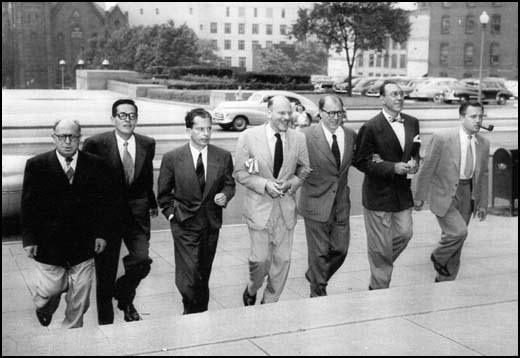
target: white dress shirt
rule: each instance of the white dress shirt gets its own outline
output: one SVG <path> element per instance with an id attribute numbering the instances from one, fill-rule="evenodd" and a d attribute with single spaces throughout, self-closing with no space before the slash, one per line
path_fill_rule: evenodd
<path id="1" fill-rule="evenodd" d="M 460 126 L 459 132 L 461 148 L 461 155 L 460 170 L 459 179 L 471 179 L 464 177 L 464 173 L 466 165 L 466 158 L 467 154 L 468 138 L 469 134 Z M 472 173 L 474 172 L 476 163 L 476 145 L 477 141 L 476 137 L 472 134 L 470 143 L 473 157 L 473 164 Z"/>
<path id="2" fill-rule="evenodd" d="M 136 149 L 136 145 L 135 136 L 133 135 L 127 140 L 128 144 L 127 149 L 134 162 L 134 166 L 135 168 Z M 118 150 L 120 155 L 121 162 L 123 161 L 125 148 L 124 145 L 125 139 L 121 138 L 116 131 L 115 135 L 117 143 Z"/>
<path id="3" fill-rule="evenodd" d="M 265 129 L 268 143 L 270 152 L 273 159 L 274 161 L 275 149 L 277 139 L 275 135 L 276 132 L 271 127 L 270 123 L 265 124 Z M 283 149 L 286 145 L 286 139 L 285 132 L 279 132 L 281 137 Z"/>
<path id="4" fill-rule="evenodd" d="M 388 121 L 398 139 L 402 149 L 404 152 L 405 142 L 405 137 L 404 122 L 402 123 L 397 121 L 391 122 L 392 116 L 386 112 L 384 108 L 383 108 L 382 112 L 385 117 Z M 400 113 L 396 117 L 399 121 L 401 118 Z"/>
<path id="5" fill-rule="evenodd" d="M 64 157 L 56 151 L 57 157 L 61 166 L 65 173 L 67 172 L 69 166 L 68 166 Z M 77 150 L 73 156 L 72 155 L 72 160 L 70 164 L 70 167 L 72 167 L 75 173 L 77 164 L 78 156 L 78 152 Z"/>
<path id="6" fill-rule="evenodd" d="M 206 146 L 200 151 L 194 147 L 190 139 L 189 147 L 192 155 L 192 159 L 194 164 L 194 167 L 196 170 L 198 158 L 200 153 L 202 153 L 202 159 L 204 167 L 204 171 L 205 179 L 206 181 L 207 175 L 207 163 L 208 147 Z"/>
<path id="7" fill-rule="evenodd" d="M 325 136 L 330 148 L 331 148 L 332 151 L 332 146 L 333 140 L 332 135 L 335 134 L 339 149 L 340 153 L 340 164 L 343 160 L 345 147 L 345 137 L 343 128 L 341 126 L 336 129 L 334 133 L 331 133 L 329 129 L 327 129 L 323 123 L 324 122 L 320 122 L 324 132 Z"/>

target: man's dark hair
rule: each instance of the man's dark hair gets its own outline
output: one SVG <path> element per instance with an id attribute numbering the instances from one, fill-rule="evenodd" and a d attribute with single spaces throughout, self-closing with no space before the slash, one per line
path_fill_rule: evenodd
<path id="1" fill-rule="evenodd" d="M 385 87 L 390 84 L 392 84 L 396 85 L 400 87 L 400 85 L 396 82 L 392 80 L 385 80 L 381 86 L 379 91 L 380 95 L 381 96 L 385 96 Z"/>
<path id="2" fill-rule="evenodd" d="M 341 97 L 334 95 L 324 95 L 326 96 L 322 96 L 319 100 L 318 107 L 319 105 L 319 110 L 323 110 L 326 98 L 331 98 L 332 101 L 336 100 L 337 101 L 338 101 L 341 106 L 342 110 L 344 107 L 344 105 L 342 100 Z"/>
<path id="3" fill-rule="evenodd" d="M 195 117 L 200 117 L 209 119 L 211 122 L 212 118 L 212 117 L 210 113 L 204 109 L 202 108 L 197 108 L 193 109 L 188 112 L 187 113 L 185 117 L 185 122 L 186 128 L 193 128 L 194 120 Z"/>
<path id="4" fill-rule="evenodd" d="M 138 113 L 138 108 L 134 101 L 130 99 L 119 99 L 115 101 L 112 106 L 112 117 L 115 117 L 117 114 L 117 107 L 120 105 L 127 104 L 132 105 L 135 109 L 137 115 Z"/>
<path id="5" fill-rule="evenodd" d="M 471 106 L 472 107 L 477 107 L 481 108 L 482 112 L 484 111 L 484 107 L 482 103 L 475 101 L 470 101 L 461 103 L 459 109 L 459 115 L 461 116 L 465 116 L 467 109 L 467 107 Z"/>

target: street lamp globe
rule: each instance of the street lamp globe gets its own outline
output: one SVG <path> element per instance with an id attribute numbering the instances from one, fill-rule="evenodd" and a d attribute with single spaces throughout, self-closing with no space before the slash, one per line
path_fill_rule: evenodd
<path id="1" fill-rule="evenodd" d="M 485 12 L 487 11 L 483 11 L 479 18 L 479 20 L 481 24 L 486 25 L 489 21 L 489 15 Z"/>
<path id="2" fill-rule="evenodd" d="M 485 32 L 486 26 L 489 21 L 489 15 L 485 12 L 487 11 L 483 11 L 479 18 L 479 20 L 482 26 L 481 44 L 480 49 L 480 53 L 479 74 L 478 97 L 478 102 L 481 103 L 482 97 L 482 78 L 483 64 L 484 42 Z"/>
<path id="3" fill-rule="evenodd" d="M 79 61 L 78 59 L 78 64 L 79 66 L 83 66 L 84 64 L 84 62 L 81 58 Z"/>
<path id="4" fill-rule="evenodd" d="M 103 67 L 106 68 L 109 66 L 109 61 L 106 59 L 105 58 L 102 62 Z"/>
<path id="5" fill-rule="evenodd" d="M 65 60 L 63 59 L 62 58 L 59 62 L 60 67 L 61 66 L 65 66 L 66 64 Z"/>

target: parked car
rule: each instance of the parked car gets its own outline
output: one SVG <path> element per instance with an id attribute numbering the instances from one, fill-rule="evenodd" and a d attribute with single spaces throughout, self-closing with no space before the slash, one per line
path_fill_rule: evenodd
<path id="1" fill-rule="evenodd" d="M 369 77 L 365 77 L 356 84 L 357 85 L 352 88 L 352 94 L 361 95 L 363 95 L 374 83 L 380 79 L 380 78 Z"/>
<path id="2" fill-rule="evenodd" d="M 409 98 L 415 99 L 432 100 L 439 103 L 443 101 L 443 93 L 448 90 L 450 85 L 458 80 L 454 78 L 444 77 L 436 77 L 434 78 L 429 78 L 422 82 L 417 84 L 410 94 L 409 93 Z"/>
<path id="3" fill-rule="evenodd" d="M 513 94 L 514 98 L 518 99 L 518 81 L 516 80 L 507 80 L 509 81 L 505 81 L 505 85 L 508 90 Z"/>
<path id="4" fill-rule="evenodd" d="M 288 98 L 291 103 L 303 105 L 311 121 L 317 119 L 318 108 L 311 100 L 301 95 L 287 91 L 275 91 L 277 90 L 268 91 L 264 90 L 255 92 L 245 101 L 230 101 L 220 103 L 213 111 L 213 122 L 219 125 L 225 130 L 233 129 L 237 131 L 242 131 L 246 129 L 248 125 L 259 125 L 265 123 L 268 119 L 268 112 L 267 103 L 270 98 L 277 95 L 282 95 Z"/>
<path id="5" fill-rule="evenodd" d="M 342 83 L 337 83 L 333 85 L 333 91 L 336 93 L 347 93 L 348 87 L 348 82 L 340 82 Z M 351 84 L 352 88 L 355 88 L 353 87 L 363 79 L 360 77 L 357 78 L 353 78 Z"/>
<path id="6" fill-rule="evenodd" d="M 410 98 L 410 93 L 414 90 L 417 85 L 427 80 L 427 78 L 417 78 L 419 79 L 414 79 L 410 80 L 404 85 L 402 87 L 403 91 L 405 95 L 405 98 Z"/>
<path id="7" fill-rule="evenodd" d="M 479 79 L 463 79 L 451 85 L 450 88 L 443 92 L 443 100 L 448 103 L 455 101 L 461 102 L 478 99 L 478 95 Z M 514 95 L 505 86 L 504 80 L 497 78 L 483 78 L 481 88 L 483 101 L 495 101 L 499 104 L 504 104 Z"/>
<path id="8" fill-rule="evenodd" d="M 378 97 L 380 96 L 380 89 L 384 82 L 388 80 L 388 81 L 392 81 L 395 82 L 402 88 L 408 83 L 410 79 L 409 78 L 399 77 L 392 77 L 390 78 L 382 78 L 373 83 L 372 86 L 369 87 L 364 94 L 365 95 L 367 96 Z"/>

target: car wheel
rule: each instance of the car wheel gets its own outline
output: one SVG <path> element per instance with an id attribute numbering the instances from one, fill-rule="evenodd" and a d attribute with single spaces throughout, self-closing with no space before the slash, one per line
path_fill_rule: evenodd
<path id="1" fill-rule="evenodd" d="M 497 95 L 497 104 L 501 105 L 505 105 L 507 102 L 507 97 L 503 95 Z"/>
<path id="2" fill-rule="evenodd" d="M 433 97 L 433 101 L 436 103 L 442 103 L 444 98 L 445 97 L 441 94 L 437 94 Z"/>
<path id="3" fill-rule="evenodd" d="M 246 118 L 242 116 L 237 116 L 233 121 L 232 126 L 234 130 L 238 131 L 242 131 L 246 129 L 248 124 L 248 122 Z"/>
<path id="4" fill-rule="evenodd" d="M 221 124 L 220 127 L 224 130 L 229 130 L 231 129 L 231 125 L 229 124 Z"/>

